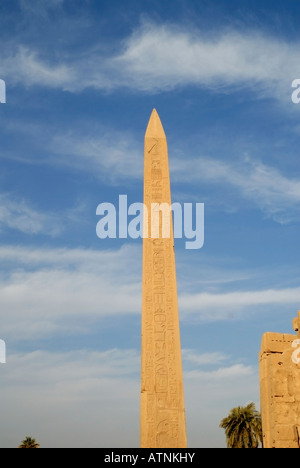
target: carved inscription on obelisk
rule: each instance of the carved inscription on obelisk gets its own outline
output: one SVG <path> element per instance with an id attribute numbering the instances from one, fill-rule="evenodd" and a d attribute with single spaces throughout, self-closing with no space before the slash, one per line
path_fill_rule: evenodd
<path id="1" fill-rule="evenodd" d="M 183 448 L 187 447 L 186 434 L 182 368 L 177 296 L 174 245 L 171 210 L 165 210 L 162 215 L 156 216 L 162 202 L 171 208 L 170 180 L 169 173 L 167 143 L 164 131 L 158 115 L 155 108 L 151 115 L 145 136 L 144 175 L 144 204 L 147 210 L 144 218 L 142 308 L 142 345 L 141 368 L 141 419 L 140 423 L 141 437 L 141 448 Z M 170 234 L 167 238 L 162 236 L 162 226 L 166 216 L 170 222 Z M 156 223 L 160 218 L 159 229 Z"/>

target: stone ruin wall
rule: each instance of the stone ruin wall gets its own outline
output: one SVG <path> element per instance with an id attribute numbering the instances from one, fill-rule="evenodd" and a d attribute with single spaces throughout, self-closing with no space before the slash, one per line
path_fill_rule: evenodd
<path id="1" fill-rule="evenodd" d="M 263 448 L 300 448 L 300 332 L 300 311 L 298 317 L 293 323 L 295 331 L 297 331 L 298 335 L 274 333 L 265 333 L 262 338 L 259 360 L 260 378 L 261 411 L 263 435 Z"/>

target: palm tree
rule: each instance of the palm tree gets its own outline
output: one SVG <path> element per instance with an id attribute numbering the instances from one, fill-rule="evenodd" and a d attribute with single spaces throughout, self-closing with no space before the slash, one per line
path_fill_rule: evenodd
<path id="1" fill-rule="evenodd" d="M 21 442 L 21 445 L 17 448 L 39 448 L 40 446 L 40 444 L 36 443 L 36 441 L 35 439 L 28 436 Z"/>
<path id="2" fill-rule="evenodd" d="M 227 448 L 258 448 L 260 443 L 262 444 L 262 434 L 261 415 L 255 408 L 255 403 L 251 403 L 244 407 L 239 406 L 231 410 L 228 416 L 221 421 L 220 426 L 221 428 L 225 429 L 225 433 L 227 441 Z"/>

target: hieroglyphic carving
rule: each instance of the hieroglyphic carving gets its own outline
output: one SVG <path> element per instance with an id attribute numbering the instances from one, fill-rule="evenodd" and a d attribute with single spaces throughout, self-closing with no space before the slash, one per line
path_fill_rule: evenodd
<path id="1" fill-rule="evenodd" d="M 143 238 L 143 295 L 142 318 L 142 355 L 141 372 L 142 376 L 141 397 L 141 447 L 161 448 L 174 447 L 186 448 L 186 437 L 184 403 L 177 296 L 173 232 L 171 223 L 171 234 L 169 238 L 162 238 L 160 225 L 158 237 L 151 237 L 151 204 L 171 203 L 167 145 L 165 135 L 158 116 L 154 109 L 149 122 L 145 137 L 144 181 L 144 202 L 148 211 L 148 237 Z"/>

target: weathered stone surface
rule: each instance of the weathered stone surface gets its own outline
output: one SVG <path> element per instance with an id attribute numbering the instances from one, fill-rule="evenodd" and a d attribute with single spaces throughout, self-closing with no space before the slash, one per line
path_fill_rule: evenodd
<path id="1" fill-rule="evenodd" d="M 271 353 L 280 353 L 284 351 L 295 340 L 295 335 L 266 332 L 263 336 L 262 338 L 261 349 L 266 353 L 270 352 Z"/>
<path id="2" fill-rule="evenodd" d="M 157 238 L 151 236 L 151 204 L 171 203 L 167 142 L 161 122 L 155 108 L 151 115 L 145 136 L 144 175 L 144 204 L 148 210 L 148 219 L 144 219 L 143 261 L 142 308 L 142 345 L 141 368 L 141 384 L 140 443 L 142 448 L 183 448 L 187 447 L 180 339 L 177 297 L 174 244 L 172 225 L 170 238 L 162 238 L 161 227 Z"/>
<path id="3" fill-rule="evenodd" d="M 264 448 L 300 448 L 300 332 L 299 326 L 300 314 L 298 311 L 298 318 L 293 321 L 294 328 L 298 335 L 283 334 L 277 333 L 264 333 L 262 340 L 259 360 L 260 370 L 260 384 L 261 408 L 263 435 L 263 444 Z"/>

